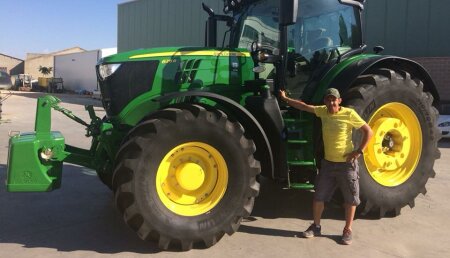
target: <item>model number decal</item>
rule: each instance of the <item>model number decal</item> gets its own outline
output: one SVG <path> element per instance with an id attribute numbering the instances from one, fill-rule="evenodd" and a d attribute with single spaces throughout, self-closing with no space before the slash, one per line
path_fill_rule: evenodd
<path id="1" fill-rule="evenodd" d="M 178 61 L 175 59 L 164 59 L 160 62 L 163 64 L 165 64 L 174 63 Z"/>

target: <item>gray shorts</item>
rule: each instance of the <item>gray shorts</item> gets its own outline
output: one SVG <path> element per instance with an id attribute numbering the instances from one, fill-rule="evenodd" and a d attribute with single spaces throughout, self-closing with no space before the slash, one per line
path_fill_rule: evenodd
<path id="1" fill-rule="evenodd" d="M 344 203 L 356 206 L 360 204 L 359 193 L 359 169 L 357 160 L 353 163 L 345 162 L 333 162 L 323 159 L 321 162 L 321 169 L 316 179 L 314 199 L 318 201 L 326 202 L 330 200 L 337 187 L 339 187 L 344 198 Z"/>

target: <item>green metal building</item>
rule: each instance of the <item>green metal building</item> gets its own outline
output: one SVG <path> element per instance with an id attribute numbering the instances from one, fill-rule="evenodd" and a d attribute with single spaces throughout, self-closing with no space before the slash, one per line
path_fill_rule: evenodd
<path id="1" fill-rule="evenodd" d="M 222 13 L 223 5 L 223 1 L 219 0 L 137 0 L 119 4 L 118 9 L 118 52 L 122 52 L 142 48 L 169 46 L 195 46 L 204 45 L 205 23 L 208 17 L 207 13 L 202 8 L 202 3 L 206 4 L 218 13 Z"/>
<path id="2" fill-rule="evenodd" d="M 373 46 L 382 45 L 385 49 L 383 53 L 407 57 L 421 63 L 430 73 L 437 85 L 443 104 L 441 112 L 450 113 L 450 43 L 450 31 L 447 27 L 450 23 L 450 0 L 367 0 L 365 5 L 364 22 L 364 33 L 365 41 L 368 46 L 368 51 L 372 51 Z M 205 23 L 208 16 L 201 6 L 202 2 L 214 9 L 216 13 L 222 13 L 223 5 L 223 0 L 137 0 L 118 4 L 118 52 L 142 48 L 165 46 L 193 46 L 204 45 Z M 223 37 L 219 37 L 217 42 L 221 42 Z"/>
<path id="3" fill-rule="evenodd" d="M 386 49 L 385 53 L 409 57 L 427 57 L 450 56 L 450 31 L 448 27 L 450 24 L 450 17 L 448 13 L 450 10 L 450 1 L 446 0 L 367 0 L 366 4 L 364 20 L 366 41 L 368 45 L 383 45 Z"/>

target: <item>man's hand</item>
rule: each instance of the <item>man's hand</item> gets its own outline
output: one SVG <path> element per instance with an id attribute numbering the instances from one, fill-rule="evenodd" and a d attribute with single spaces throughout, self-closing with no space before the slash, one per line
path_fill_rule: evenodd
<path id="1" fill-rule="evenodd" d="M 285 90 L 280 90 L 279 92 L 281 100 L 285 101 L 287 98 Z"/>
<path id="2" fill-rule="evenodd" d="M 358 151 L 354 151 L 345 155 L 346 157 L 346 161 L 349 162 L 353 163 L 354 161 L 358 159 L 361 155 Z"/>
<path id="3" fill-rule="evenodd" d="M 295 100 L 290 98 L 286 96 L 286 94 L 285 90 L 280 90 L 279 92 L 280 98 L 281 100 L 286 102 L 289 106 L 296 108 L 300 110 L 305 111 L 312 113 L 314 113 L 314 109 L 315 107 L 311 105 L 309 105 L 300 100 Z"/>

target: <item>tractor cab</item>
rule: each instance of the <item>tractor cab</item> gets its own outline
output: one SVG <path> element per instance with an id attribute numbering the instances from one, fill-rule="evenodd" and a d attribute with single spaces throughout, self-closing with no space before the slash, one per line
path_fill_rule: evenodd
<path id="1" fill-rule="evenodd" d="M 360 11 L 362 7 L 358 1 L 300 0 L 298 4 L 298 10 L 295 24 L 287 26 L 287 55 L 285 77 L 285 87 L 290 94 L 296 98 L 310 99 L 318 83 L 329 69 L 335 64 L 339 62 L 353 50 L 362 50 L 363 46 L 362 40 Z M 233 16 L 237 24 L 232 28 L 230 40 L 231 47 L 251 49 L 252 44 L 256 42 L 259 46 L 258 51 L 263 52 L 256 61 L 261 63 L 265 70 L 259 74 L 259 78 L 268 79 L 274 78 L 276 71 L 274 61 L 266 56 L 279 54 L 282 47 L 279 19 L 280 1 L 274 0 L 266 0 L 262 1 L 242 1 L 242 5 L 233 9 Z"/>

